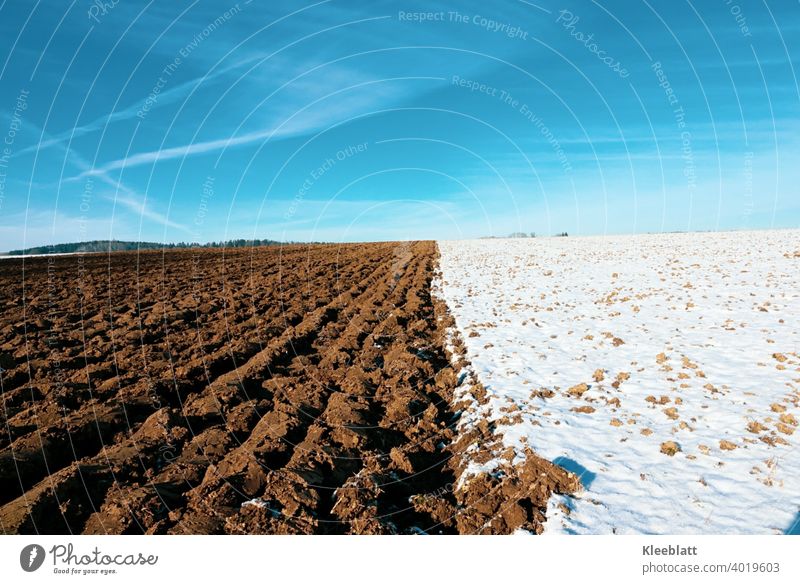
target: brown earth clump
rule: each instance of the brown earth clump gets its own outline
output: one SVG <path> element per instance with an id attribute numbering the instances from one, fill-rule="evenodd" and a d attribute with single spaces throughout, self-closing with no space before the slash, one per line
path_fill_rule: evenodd
<path id="1" fill-rule="evenodd" d="M 456 518 L 460 533 L 484 534 L 512 533 L 518 529 L 523 529 L 537 533 L 542 533 L 548 501 L 552 494 L 574 494 L 582 488 L 577 476 L 552 463 L 544 460 L 528 450 L 524 462 L 515 466 L 506 466 L 493 473 L 484 473 L 471 478 L 457 495 L 463 508 Z"/>
<path id="2" fill-rule="evenodd" d="M 570 396 L 574 397 L 579 398 L 585 393 L 589 390 L 589 386 L 585 383 L 580 383 L 568 389 L 567 392 Z"/>
<path id="3" fill-rule="evenodd" d="M 681 451 L 680 447 L 676 442 L 672 441 L 666 441 L 661 444 L 660 448 L 660 452 L 669 456 L 673 456 L 677 453 Z"/>

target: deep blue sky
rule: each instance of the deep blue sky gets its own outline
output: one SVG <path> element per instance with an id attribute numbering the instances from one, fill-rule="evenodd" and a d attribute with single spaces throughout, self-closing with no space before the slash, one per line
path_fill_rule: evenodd
<path id="1" fill-rule="evenodd" d="M 241 237 L 332 241 L 476 237 L 517 231 L 579 234 L 784 227 L 799 226 L 800 3 L 796 2 L 716 1 L 486 2 L 222 1 L 118 2 L 5 0 L 0 9 L 0 249 L 99 238 L 205 241 Z"/>

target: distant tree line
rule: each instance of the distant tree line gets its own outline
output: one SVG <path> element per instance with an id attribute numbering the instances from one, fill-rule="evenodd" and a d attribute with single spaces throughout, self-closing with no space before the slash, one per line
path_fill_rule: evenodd
<path id="1" fill-rule="evenodd" d="M 109 240 L 97 240 L 82 242 L 47 245 L 9 251 L 8 255 L 25 255 L 63 253 L 81 253 L 141 250 L 151 250 L 193 248 L 234 248 L 279 245 L 287 243 L 268 239 L 234 239 L 225 241 L 202 243 L 190 242 L 164 243 Z"/>

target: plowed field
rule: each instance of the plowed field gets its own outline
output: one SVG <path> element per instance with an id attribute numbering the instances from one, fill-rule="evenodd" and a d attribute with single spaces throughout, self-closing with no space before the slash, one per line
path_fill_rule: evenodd
<path id="1" fill-rule="evenodd" d="M 104 254 L 6 260 L 0 266 L 2 305 L 2 433 L 0 443 L 0 526 L 5 533 L 439 533 L 507 531 L 526 524 L 536 530 L 551 489 L 542 485 L 535 498 L 518 503 L 519 480 L 510 487 L 496 477 L 484 477 L 470 493 L 454 493 L 460 451 L 481 438 L 479 429 L 469 433 L 455 449 L 458 414 L 451 408 L 458 379 L 442 341 L 447 320 L 429 295 L 438 250 L 433 242 Z M 556 484 L 564 471 L 548 467 Z"/>

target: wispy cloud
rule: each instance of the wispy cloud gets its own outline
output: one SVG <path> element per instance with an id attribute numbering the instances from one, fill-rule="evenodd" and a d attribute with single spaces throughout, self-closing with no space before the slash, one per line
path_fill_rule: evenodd
<path id="1" fill-rule="evenodd" d="M 291 95 L 304 95 L 313 90 L 321 96 L 300 108 L 291 98 L 272 107 L 273 126 L 231 137 L 195 142 L 188 144 L 140 153 L 110 162 L 99 168 L 88 169 L 75 178 L 80 179 L 87 176 L 100 175 L 116 170 L 239 147 L 271 140 L 298 136 L 320 131 L 362 116 L 385 107 L 390 103 L 406 98 L 413 93 L 411 81 L 417 80 L 438 82 L 443 79 L 436 77 L 409 77 L 352 82 L 357 72 L 341 72 L 327 76 L 325 85 L 318 82 L 305 82 L 292 88 Z M 322 107 L 315 107 L 327 100 L 350 92 L 354 94 L 327 103 Z M 296 78 L 274 91 L 267 99 L 292 83 Z M 341 78 L 349 78 L 350 84 L 342 88 Z M 402 81 L 398 87 L 388 87 L 392 81 Z M 358 90 L 369 88 L 368 92 L 358 94 Z"/>
<path id="2" fill-rule="evenodd" d="M 140 199 L 138 195 L 132 194 L 124 194 L 116 193 L 113 195 L 106 195 L 105 198 L 113 203 L 121 205 L 139 216 L 161 224 L 165 226 L 187 232 L 191 231 L 184 225 L 173 221 L 164 215 L 150 208 L 146 203 L 146 199 Z"/>
<path id="3" fill-rule="evenodd" d="M 189 232 L 189 228 L 182 224 L 171 220 L 166 216 L 150 207 L 147 203 L 147 197 L 140 194 L 120 181 L 112 177 L 109 172 L 103 171 L 99 172 L 92 172 L 91 175 L 113 189 L 113 195 L 107 195 L 103 197 L 110 201 L 119 203 L 124 207 L 140 216 L 167 227 Z M 85 174 L 91 169 L 91 165 L 73 149 L 67 149 L 60 143 L 59 145 L 64 151 L 68 161 Z"/>
<path id="4" fill-rule="evenodd" d="M 102 196 L 107 200 L 120 203 L 123 207 L 135 213 L 139 216 L 164 226 L 189 233 L 190 229 L 185 225 L 175 221 L 155 210 L 148 204 L 147 196 L 141 194 L 121 181 L 113 177 L 110 171 L 93 169 L 91 164 L 73 148 L 68 148 L 62 140 L 58 140 L 33 124 L 28 122 L 32 130 L 43 138 L 41 143 L 48 142 L 62 150 L 67 161 L 79 171 L 82 176 L 90 176 L 111 188 L 111 193 Z M 59 183 L 52 185 L 39 185 L 44 187 L 60 189 L 63 185 Z M 53 213 L 58 214 L 57 209 L 53 209 Z M 68 179 L 62 182 L 73 182 Z"/>
<path id="5" fill-rule="evenodd" d="M 97 118 L 87 123 L 53 135 L 21 150 L 14 155 L 20 156 L 60 145 L 86 135 L 102 130 L 111 124 L 136 118 L 144 104 L 144 100 L 136 102 L 128 107 Z M 202 85 L 210 83 L 248 65 L 262 57 L 258 54 L 253 54 L 226 67 L 222 67 L 199 77 L 184 82 L 159 94 L 157 99 L 153 105 L 153 109 L 181 101 L 189 96 Z"/>

